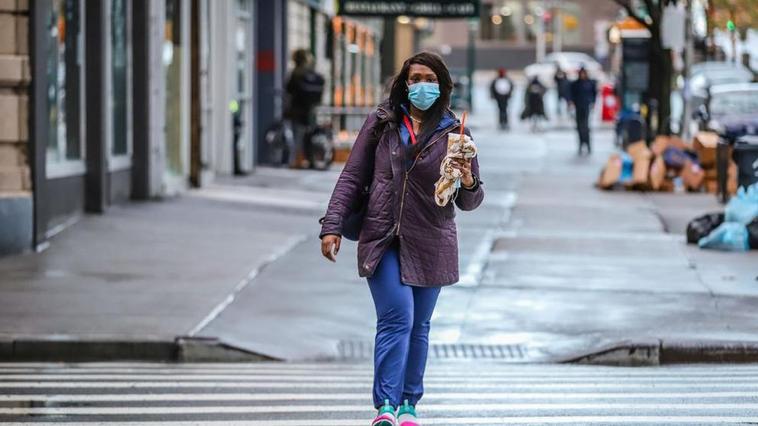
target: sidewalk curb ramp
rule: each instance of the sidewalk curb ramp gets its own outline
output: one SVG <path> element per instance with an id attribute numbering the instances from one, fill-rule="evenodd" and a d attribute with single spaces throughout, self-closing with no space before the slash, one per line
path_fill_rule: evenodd
<path id="1" fill-rule="evenodd" d="M 276 358 L 244 350 L 213 338 L 178 337 L 173 341 L 165 340 L 81 339 L 71 336 L 52 336 L 43 338 L 18 338 L 10 340 L 0 340 L 0 362 L 98 362 L 121 361 L 170 362 L 246 362 L 283 361 Z M 602 346 L 590 353 L 568 356 L 553 362 L 592 365 L 619 366 L 650 366 L 695 363 L 758 363 L 758 341 L 747 342 L 737 341 L 716 341 L 642 339 L 633 341 L 624 341 Z"/>
<path id="2" fill-rule="evenodd" d="M 626 366 L 649 366 L 698 363 L 758 363 L 758 341 L 683 340 L 657 340 L 628 341 L 605 346 L 591 353 L 567 359 L 562 363 L 569 363 L 593 365 Z"/>
<path id="3" fill-rule="evenodd" d="M 141 340 L 99 339 L 86 340 L 70 336 L 51 336 L 40 338 L 20 338 L 9 340 L 0 340 L 0 362 L 99 362 L 122 361 L 171 362 L 247 362 L 280 361 L 271 357 L 239 349 L 225 344 L 214 338 L 195 338 L 179 337 L 174 340 Z"/>

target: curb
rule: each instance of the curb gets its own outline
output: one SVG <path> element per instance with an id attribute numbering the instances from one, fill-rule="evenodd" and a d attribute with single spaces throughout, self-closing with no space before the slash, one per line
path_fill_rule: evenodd
<path id="1" fill-rule="evenodd" d="M 243 350 L 227 345 L 215 338 L 199 338 L 177 337 L 174 341 L 164 340 L 130 340 L 102 339 L 84 340 L 73 337 L 22 338 L 0 341 L 0 362 L 102 362 L 125 361 L 160 362 L 248 362 L 281 361 L 271 357 Z"/>
<path id="2" fill-rule="evenodd" d="M 592 353 L 579 356 L 563 361 L 563 363 L 570 363 L 590 365 L 623 366 L 650 366 L 703 363 L 758 363 L 758 341 L 753 341 L 681 340 L 666 341 L 658 339 L 645 341 L 623 342 L 606 346 Z"/>

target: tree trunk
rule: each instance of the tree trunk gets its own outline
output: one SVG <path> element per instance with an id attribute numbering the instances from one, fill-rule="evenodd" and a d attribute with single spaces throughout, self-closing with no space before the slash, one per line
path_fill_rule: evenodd
<path id="1" fill-rule="evenodd" d="M 670 133 L 670 101 L 673 71 L 670 50 L 663 48 L 661 44 L 660 33 L 658 26 L 654 25 L 651 29 L 651 43 L 650 56 L 648 106 L 650 109 L 655 105 L 656 116 L 654 121 L 652 114 L 655 111 L 650 111 L 647 121 L 650 129 L 657 135 Z"/>

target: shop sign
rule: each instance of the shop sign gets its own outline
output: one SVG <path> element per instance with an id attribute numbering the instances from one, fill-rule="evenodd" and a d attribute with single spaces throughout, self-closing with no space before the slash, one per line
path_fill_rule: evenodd
<path id="1" fill-rule="evenodd" d="M 350 16 L 385 16 L 389 17 L 402 15 L 414 17 L 441 18 L 479 17 L 480 0 L 472 0 L 403 1 L 381 0 L 339 0 L 339 7 L 338 14 Z"/>

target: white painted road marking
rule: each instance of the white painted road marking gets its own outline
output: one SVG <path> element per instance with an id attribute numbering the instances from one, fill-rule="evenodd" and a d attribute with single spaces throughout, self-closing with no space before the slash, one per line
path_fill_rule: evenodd
<path id="1" fill-rule="evenodd" d="M 253 364 L 149 364 L 131 363 L 109 364 L 4 364 L 0 363 L 0 422 L 41 421 L 45 424 L 160 426 L 182 424 L 239 426 L 365 425 L 371 417 L 371 366 L 364 364 L 271 363 Z M 563 365 L 517 365 L 502 363 L 441 362 L 430 365 L 425 396 L 419 407 L 426 425 L 589 424 L 661 425 L 666 424 L 721 424 L 758 422 L 758 368 L 754 366 L 706 366 L 623 368 Z"/>

